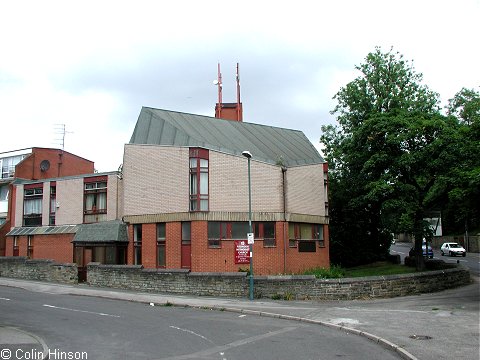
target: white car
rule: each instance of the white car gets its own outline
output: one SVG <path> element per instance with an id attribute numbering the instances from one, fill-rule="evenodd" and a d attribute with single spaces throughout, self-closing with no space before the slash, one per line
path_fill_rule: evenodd
<path id="1" fill-rule="evenodd" d="M 440 249 L 441 251 L 441 255 L 443 256 L 446 254 L 453 256 L 462 255 L 464 258 L 466 255 L 466 251 L 460 244 L 452 242 L 448 242 L 450 243 L 443 243 Z"/>

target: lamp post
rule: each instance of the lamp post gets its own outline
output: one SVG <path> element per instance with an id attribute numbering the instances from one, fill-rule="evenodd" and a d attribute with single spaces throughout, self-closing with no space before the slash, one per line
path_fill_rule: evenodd
<path id="1" fill-rule="evenodd" d="M 251 179 L 250 166 L 250 162 L 252 155 L 249 151 L 242 151 L 242 155 L 246 157 L 248 161 L 248 183 L 249 205 L 249 233 L 247 236 L 249 245 L 250 265 L 249 291 L 249 299 L 253 301 L 254 295 L 253 272 L 253 247 L 254 239 L 252 227 L 252 222 L 251 199 Z"/>

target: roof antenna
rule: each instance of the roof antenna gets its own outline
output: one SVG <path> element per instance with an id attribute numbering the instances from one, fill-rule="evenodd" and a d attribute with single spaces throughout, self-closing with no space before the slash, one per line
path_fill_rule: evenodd
<path id="1" fill-rule="evenodd" d="M 214 80 L 213 84 L 218 86 L 218 105 L 216 113 L 216 117 L 218 118 L 222 118 L 222 113 L 221 115 L 222 109 L 222 78 L 220 68 L 220 63 L 218 63 L 218 71 L 217 80 Z"/>
<path id="2" fill-rule="evenodd" d="M 240 93 L 240 81 L 239 68 L 239 64 L 237 61 L 236 72 L 237 91 L 237 108 L 236 106 L 237 114 L 237 121 L 242 121 L 241 111 L 240 106 L 241 108 Z"/>

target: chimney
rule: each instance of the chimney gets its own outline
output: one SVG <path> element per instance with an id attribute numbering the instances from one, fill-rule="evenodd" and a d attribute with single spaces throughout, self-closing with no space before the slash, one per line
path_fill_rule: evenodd
<path id="1" fill-rule="evenodd" d="M 218 64 L 218 77 L 214 84 L 218 86 L 218 101 L 215 107 L 215 117 L 228 120 L 238 121 L 243 122 L 243 109 L 242 104 L 240 100 L 240 84 L 239 69 L 239 65 L 237 62 L 236 72 L 237 94 L 237 103 L 224 103 L 222 100 L 222 78 L 220 68 L 220 64 Z"/>

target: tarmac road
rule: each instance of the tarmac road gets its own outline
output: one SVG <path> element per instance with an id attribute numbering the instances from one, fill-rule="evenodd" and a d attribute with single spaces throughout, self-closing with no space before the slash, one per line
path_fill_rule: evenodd
<path id="1" fill-rule="evenodd" d="M 0 278 L 0 286 L 16 287 L 38 292 L 47 292 L 51 294 L 70 294 L 99 297 L 156 304 L 170 304 L 239 312 L 263 316 L 282 317 L 308 322 L 314 322 L 322 326 L 332 327 L 332 331 L 345 331 L 370 338 L 381 345 L 390 347 L 407 359 L 439 360 L 446 359 L 479 359 L 479 312 L 480 290 L 478 277 L 473 276 L 473 284 L 436 293 L 388 299 L 359 301 L 273 301 L 185 296 L 143 293 L 89 287 L 88 285 L 71 286 L 4 278 Z"/>

